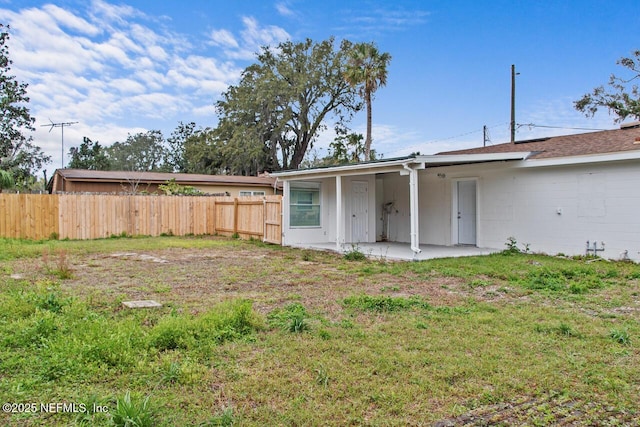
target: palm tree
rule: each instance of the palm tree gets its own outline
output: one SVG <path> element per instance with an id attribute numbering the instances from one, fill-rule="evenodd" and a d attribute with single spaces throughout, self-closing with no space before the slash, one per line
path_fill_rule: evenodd
<path id="1" fill-rule="evenodd" d="M 378 88 L 386 85 L 387 79 L 387 68 L 392 56 L 388 53 L 380 53 L 374 43 L 357 43 L 353 48 L 350 54 L 344 76 L 348 83 L 353 87 L 358 87 L 360 96 L 364 99 L 366 105 L 367 115 L 367 127 L 365 143 L 365 161 L 370 160 L 371 147 L 372 139 L 371 135 L 372 123 L 372 95 Z"/>
<path id="2" fill-rule="evenodd" d="M 2 190 L 5 189 L 11 188 L 14 184 L 13 176 L 8 171 L 0 169 L 0 193 L 2 193 Z"/>

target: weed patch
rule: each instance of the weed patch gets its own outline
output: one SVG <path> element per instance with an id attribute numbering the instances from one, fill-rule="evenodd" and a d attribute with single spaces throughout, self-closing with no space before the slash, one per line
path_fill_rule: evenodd
<path id="1" fill-rule="evenodd" d="M 241 300 L 222 303 L 204 315 L 196 317 L 186 316 L 172 316 L 163 318 L 152 329 L 149 333 L 149 345 L 161 351 L 180 349 L 191 349 L 216 345 L 248 335 L 261 328 L 261 320 L 252 309 L 252 303 L 247 300 Z"/>
<path id="2" fill-rule="evenodd" d="M 615 342 L 619 344 L 625 345 L 629 345 L 631 341 L 630 339 L 629 332 L 625 329 L 612 329 L 609 334 L 609 337 Z"/>
<path id="3" fill-rule="evenodd" d="M 345 260 L 350 261 L 364 261 L 367 259 L 366 255 L 362 252 L 361 252 L 357 246 L 352 246 L 351 250 L 346 251 L 343 256 Z"/>
<path id="4" fill-rule="evenodd" d="M 132 399 L 130 392 L 128 390 L 123 397 L 117 399 L 116 408 L 112 415 L 112 421 L 114 426 L 119 427 L 151 427 L 155 425 L 153 414 L 149 404 L 149 397 L 144 398 Z"/>
<path id="5" fill-rule="evenodd" d="M 388 312 L 404 310 L 414 308 L 419 308 L 428 309 L 432 307 L 420 297 L 411 297 L 407 298 L 399 297 L 382 296 L 360 295 L 348 297 L 343 300 L 343 305 L 346 307 L 366 311 Z"/>
<path id="6" fill-rule="evenodd" d="M 267 317 L 269 325 L 273 327 L 282 329 L 294 333 L 300 333 L 310 329 L 310 327 L 307 321 L 308 315 L 306 308 L 299 303 L 292 303 L 281 309 L 274 309 Z"/>

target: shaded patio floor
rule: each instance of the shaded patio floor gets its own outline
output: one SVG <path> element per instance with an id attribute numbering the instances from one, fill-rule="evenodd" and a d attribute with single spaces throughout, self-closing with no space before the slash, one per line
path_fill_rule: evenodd
<path id="1" fill-rule="evenodd" d="M 473 256 L 484 255 L 500 252 L 502 249 L 480 248 L 473 246 L 456 246 L 420 245 L 421 252 L 418 254 L 414 254 L 410 247 L 410 243 L 392 242 L 360 243 L 358 244 L 345 244 L 340 252 L 338 251 L 335 243 L 315 243 L 292 245 L 294 247 L 321 250 L 325 250 L 344 253 L 355 249 L 372 258 L 377 258 L 401 260 L 423 260 L 439 258 Z"/>

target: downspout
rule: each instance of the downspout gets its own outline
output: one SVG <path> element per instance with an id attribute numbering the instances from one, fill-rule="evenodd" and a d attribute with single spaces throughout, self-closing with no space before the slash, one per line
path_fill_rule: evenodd
<path id="1" fill-rule="evenodd" d="M 409 167 L 407 163 L 403 163 L 403 168 L 408 171 L 409 175 L 410 207 L 410 227 L 411 249 L 414 253 L 414 257 L 421 252 L 419 245 L 419 225 L 418 192 L 418 181 L 417 177 L 418 171 L 415 169 Z"/>

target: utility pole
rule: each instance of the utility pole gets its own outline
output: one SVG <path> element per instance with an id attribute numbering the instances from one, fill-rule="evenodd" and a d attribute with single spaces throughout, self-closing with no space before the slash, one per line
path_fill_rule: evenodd
<path id="1" fill-rule="evenodd" d="M 511 120 L 510 124 L 511 136 L 511 143 L 515 142 L 516 123 L 515 116 L 515 76 L 519 74 L 515 72 L 515 65 L 512 64 L 511 67 Z"/>
<path id="2" fill-rule="evenodd" d="M 65 122 L 55 123 L 49 119 L 51 123 L 47 125 L 41 125 L 41 127 L 47 126 L 51 126 L 50 127 L 49 133 L 50 132 L 52 131 L 54 127 L 60 127 L 61 129 L 61 144 L 62 142 L 61 152 L 62 156 L 61 157 L 61 168 L 64 168 L 64 127 L 66 126 L 70 126 L 74 124 L 77 124 L 79 122 Z"/>
<path id="3" fill-rule="evenodd" d="M 486 143 L 489 141 L 488 130 L 487 126 L 485 124 L 483 127 L 483 147 L 486 147 Z"/>

